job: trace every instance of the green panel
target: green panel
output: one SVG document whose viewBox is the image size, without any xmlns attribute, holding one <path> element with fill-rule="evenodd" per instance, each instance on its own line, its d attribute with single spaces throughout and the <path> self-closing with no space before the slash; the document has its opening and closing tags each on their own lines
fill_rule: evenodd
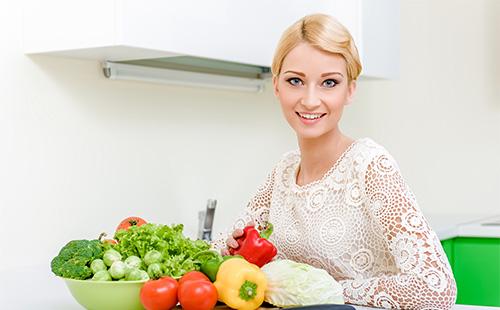
<svg viewBox="0 0 500 310">
<path fill-rule="evenodd" d="M 449 261 L 452 268 L 453 270 L 454 264 L 454 255 L 453 257 L 454 249 L 454 240 L 456 239 L 449 239 L 441 241 L 442 246 L 447 256 Z"/>
<path fill-rule="evenodd" d="M 453 266 L 458 292 L 457 303 L 462 304 L 492 306 L 500 306 L 500 238 L 456 238 L 453 245 L 454 250 L 453 255 Z"/>
</svg>

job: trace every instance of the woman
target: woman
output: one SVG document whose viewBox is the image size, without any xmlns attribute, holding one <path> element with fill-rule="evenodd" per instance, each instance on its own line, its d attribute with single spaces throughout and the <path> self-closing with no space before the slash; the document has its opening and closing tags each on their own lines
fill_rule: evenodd
<svg viewBox="0 0 500 310">
<path fill-rule="evenodd" d="M 368 138 L 354 140 L 339 130 L 339 123 L 345 105 L 349 104 L 356 89 L 356 80 L 362 69 L 356 47 L 350 34 L 341 24 L 328 15 L 317 14 L 304 17 L 285 31 L 276 50 L 272 66 L 274 92 L 279 100 L 284 116 L 296 134 L 300 151 L 287 152 L 273 169 L 266 182 L 258 191 L 234 226 L 233 231 L 214 242 L 213 246 L 227 255 L 228 247 L 237 248 L 236 237 L 240 236 L 246 223 L 253 222 L 264 228 L 268 221 L 275 226 L 271 240 L 278 249 L 278 257 L 305 263 L 327 270 L 343 286 L 346 303 L 389 308 L 418 309 L 450 309 L 456 299 L 456 286 L 451 269 L 436 234 L 432 231 L 419 208 L 413 194 L 405 182 L 394 159 L 384 148 Z"/>
</svg>

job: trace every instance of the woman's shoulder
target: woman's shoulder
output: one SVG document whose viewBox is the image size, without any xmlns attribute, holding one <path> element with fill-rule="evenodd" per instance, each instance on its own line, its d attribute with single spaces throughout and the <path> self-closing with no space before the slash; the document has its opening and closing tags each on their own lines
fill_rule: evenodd
<svg viewBox="0 0 500 310">
<path fill-rule="evenodd" d="M 290 150 L 282 154 L 282 155 L 279 159 L 276 166 L 279 167 L 283 168 L 290 167 L 296 165 L 300 162 L 300 150 L 298 149 L 293 149 L 295 150 Z"/>
<path fill-rule="evenodd" d="M 280 161 L 293 160 L 301 159 L 300 158 L 300 150 L 298 149 L 292 149 L 294 150 L 290 150 L 282 154 Z"/>
<path fill-rule="evenodd" d="M 372 154 L 388 153 L 386 149 L 380 144 L 373 139 L 369 137 L 365 137 L 355 140 L 356 147 L 355 150 L 359 153 Z"/>
<path fill-rule="evenodd" d="M 273 167 L 272 172 L 273 175 L 280 174 L 292 171 L 289 169 L 294 169 L 300 162 L 300 151 L 297 149 L 293 149 L 295 150 L 291 150 L 287 151 L 277 158 Z"/>
<path fill-rule="evenodd" d="M 356 140 L 356 146 L 353 151 L 352 158 L 360 164 L 365 168 L 370 164 L 382 161 L 388 161 L 396 165 L 396 162 L 393 157 L 387 149 L 383 146 L 371 138 L 366 137 Z"/>
</svg>

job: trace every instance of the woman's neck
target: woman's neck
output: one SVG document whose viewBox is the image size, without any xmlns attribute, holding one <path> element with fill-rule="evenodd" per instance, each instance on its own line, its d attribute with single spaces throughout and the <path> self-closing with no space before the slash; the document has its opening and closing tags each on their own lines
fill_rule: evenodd
<svg viewBox="0 0 500 310">
<path fill-rule="evenodd" d="M 327 171 L 336 163 L 339 158 L 352 143 L 354 140 L 344 135 L 338 129 L 324 135 L 313 139 L 299 139 L 299 146 L 301 153 L 301 160 L 297 175 L 296 183 L 300 186 L 313 182 L 322 178 Z"/>
</svg>

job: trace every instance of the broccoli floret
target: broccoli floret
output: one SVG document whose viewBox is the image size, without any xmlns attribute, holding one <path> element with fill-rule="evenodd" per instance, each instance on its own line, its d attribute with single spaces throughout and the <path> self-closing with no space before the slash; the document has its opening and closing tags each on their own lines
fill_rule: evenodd
<svg viewBox="0 0 500 310">
<path fill-rule="evenodd" d="M 93 259 L 102 258 L 103 250 L 100 240 L 74 240 L 67 243 L 60 251 L 58 255 L 52 260 L 51 265 L 52 272 L 57 275 L 62 277 L 74 279 L 87 279 L 92 276 L 92 272 L 89 266 Z"/>
</svg>

